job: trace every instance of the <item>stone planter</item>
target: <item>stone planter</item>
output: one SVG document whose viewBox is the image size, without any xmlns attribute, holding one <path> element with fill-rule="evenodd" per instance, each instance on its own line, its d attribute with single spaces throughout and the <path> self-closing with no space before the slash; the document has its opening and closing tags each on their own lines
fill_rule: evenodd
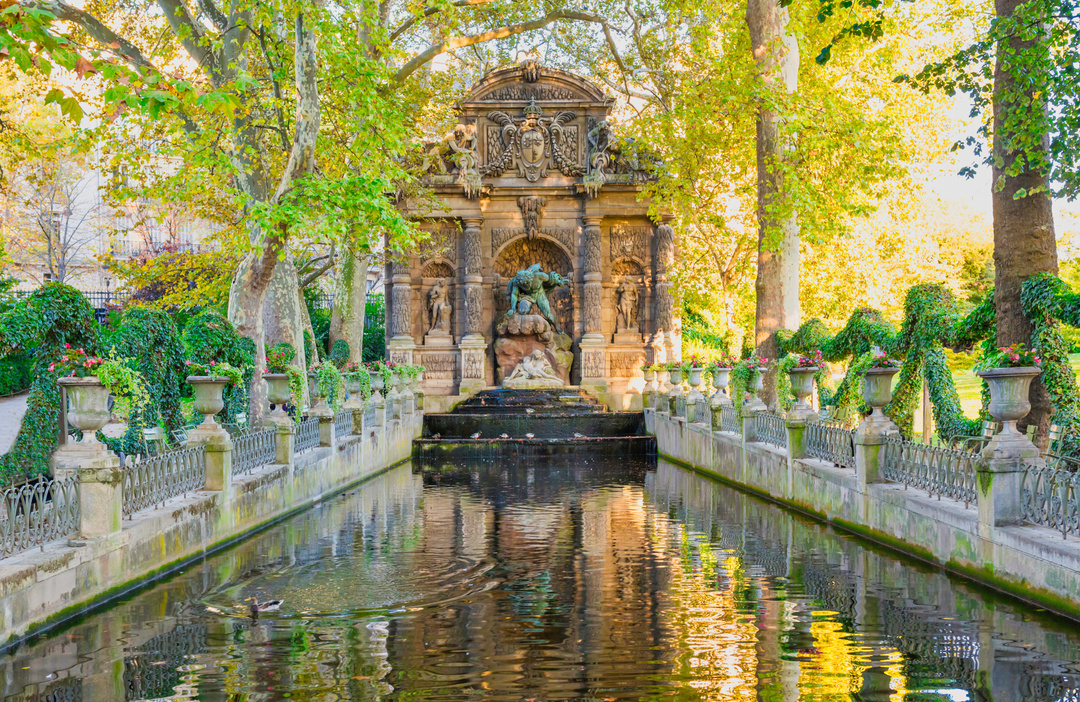
<svg viewBox="0 0 1080 702">
<path fill-rule="evenodd" d="M 893 378 L 901 370 L 897 368 L 873 368 L 867 370 L 864 378 L 863 391 L 863 398 L 865 403 L 872 408 L 871 417 L 877 420 L 887 420 L 882 410 L 892 399 Z"/>
<path fill-rule="evenodd" d="M 278 415 L 285 415 L 284 404 L 291 402 L 291 390 L 289 384 L 289 378 L 288 374 L 264 373 L 263 378 L 267 384 L 268 390 L 268 401 L 277 407 L 271 414 Z"/>
<path fill-rule="evenodd" d="M 370 399 L 373 403 L 382 402 L 384 398 L 381 391 L 384 389 L 384 382 L 382 374 L 377 371 L 368 371 L 372 393 Z"/>
<path fill-rule="evenodd" d="M 743 412 L 744 416 L 750 412 L 767 410 L 767 408 L 758 394 L 763 390 L 764 375 L 768 368 L 757 368 L 754 373 L 749 382 L 748 389 L 750 396 L 743 404 Z"/>
<path fill-rule="evenodd" d="M 215 416 L 224 409 L 223 391 L 230 381 L 227 377 L 219 376 L 190 376 L 185 379 L 193 387 L 194 399 L 194 409 L 205 416 L 202 424 L 212 427 L 218 427 Z"/>
<path fill-rule="evenodd" d="M 1009 439 L 1013 435 L 1021 436 L 1016 427 L 1016 422 L 1026 416 L 1031 408 L 1029 393 L 1032 381 L 1043 372 L 1039 367 L 1012 367 L 1010 368 L 998 368 L 978 372 L 977 375 L 988 382 L 991 397 L 988 409 L 991 415 L 1003 425 L 1000 434 Z"/>
<path fill-rule="evenodd" d="M 702 381 L 702 373 L 704 369 L 700 367 L 692 367 L 689 372 L 689 383 L 692 388 L 700 388 Z"/>
<path fill-rule="evenodd" d="M 809 399 L 813 392 L 814 375 L 818 372 L 819 368 L 815 367 L 807 368 L 795 368 L 789 371 L 789 377 L 792 391 L 796 397 L 796 402 L 793 409 L 803 412 L 809 412 L 813 409 Z"/>
<path fill-rule="evenodd" d="M 100 445 L 95 433 L 109 422 L 111 415 L 108 405 L 110 393 L 96 376 L 81 377 L 65 377 L 58 379 L 57 383 L 68 391 L 68 406 L 66 416 L 68 424 L 83 431 L 83 444 Z"/>
<path fill-rule="evenodd" d="M 657 370 L 657 388 L 654 397 L 654 402 L 653 409 L 660 411 L 666 407 L 666 397 L 671 389 L 669 378 L 670 372 L 666 370 Z"/>
<path fill-rule="evenodd" d="M 723 369 L 713 368 L 712 375 L 713 384 L 716 389 L 711 398 L 713 404 L 730 404 L 731 402 L 728 392 L 728 388 L 730 383 L 730 369 Z"/>
<path fill-rule="evenodd" d="M 318 387 L 317 374 L 309 371 L 308 376 L 308 386 L 311 405 L 311 410 L 327 408 L 326 399 L 321 393 Z"/>
<path fill-rule="evenodd" d="M 344 406 L 349 409 L 363 409 L 363 401 L 361 395 L 362 386 L 359 377 L 356 373 L 349 373 L 344 375 L 344 386 L 349 396 Z"/>
</svg>

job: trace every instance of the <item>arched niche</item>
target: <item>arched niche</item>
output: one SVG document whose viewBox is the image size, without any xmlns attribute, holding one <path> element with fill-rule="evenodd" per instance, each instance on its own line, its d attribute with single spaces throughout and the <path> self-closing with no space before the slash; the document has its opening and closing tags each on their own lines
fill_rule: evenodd
<svg viewBox="0 0 1080 702">
<path fill-rule="evenodd" d="M 439 279 L 445 279 L 449 290 L 449 298 L 451 309 L 456 309 L 456 299 L 455 272 L 450 262 L 442 259 L 426 262 L 421 270 L 421 322 L 424 335 L 429 331 L 432 321 L 429 305 L 429 293 Z M 451 325 L 456 324 L 456 319 L 451 319 Z"/>
<path fill-rule="evenodd" d="M 646 324 L 648 304 L 647 306 L 649 282 L 642 265 L 633 258 L 624 257 L 614 260 L 611 265 L 612 291 L 612 304 L 618 306 L 618 288 L 623 280 L 629 280 L 636 285 L 638 294 L 637 315 L 639 329 L 644 329 Z"/>
<path fill-rule="evenodd" d="M 533 239 L 521 238 L 511 242 L 503 248 L 496 257 L 494 268 L 499 277 L 494 296 L 495 300 L 496 319 L 501 318 L 509 308 L 509 298 L 505 287 L 518 271 L 538 263 L 545 272 L 553 271 L 573 281 L 573 267 L 570 258 L 558 244 L 546 238 L 538 237 Z M 555 289 L 549 296 L 552 309 L 561 328 L 568 333 L 572 329 L 573 313 L 572 283 Z"/>
</svg>

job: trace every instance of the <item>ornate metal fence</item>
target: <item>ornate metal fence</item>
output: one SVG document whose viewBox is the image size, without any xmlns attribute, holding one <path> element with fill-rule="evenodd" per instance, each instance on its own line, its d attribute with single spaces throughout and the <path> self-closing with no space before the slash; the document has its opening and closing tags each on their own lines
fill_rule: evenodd
<svg viewBox="0 0 1080 702">
<path fill-rule="evenodd" d="M 885 479 L 924 490 L 932 496 L 946 496 L 963 502 L 966 506 L 976 501 L 976 462 L 979 454 L 944 447 L 906 441 L 898 437 L 888 437 L 880 453 L 882 474 Z"/>
<path fill-rule="evenodd" d="M 740 433 L 740 426 L 737 409 L 733 406 L 723 405 L 720 410 L 721 414 L 721 430 L 727 432 Z"/>
<path fill-rule="evenodd" d="M 854 431 L 844 428 L 839 422 L 824 420 L 807 423 L 805 431 L 805 439 L 806 451 L 809 456 L 831 463 L 841 467 L 855 469 Z"/>
<path fill-rule="evenodd" d="M 335 436 L 340 437 L 351 435 L 354 433 L 353 418 L 353 414 L 352 410 L 341 410 L 335 416 Z"/>
<path fill-rule="evenodd" d="M 276 457 L 276 432 L 273 428 L 258 431 L 243 433 L 233 437 L 234 444 L 232 470 L 234 476 L 247 474 L 258 467 L 273 463 Z"/>
<path fill-rule="evenodd" d="M 4 508 L 0 518 L 0 558 L 27 550 L 36 546 L 43 548 L 46 543 L 78 533 L 80 518 L 78 482 L 73 476 L 57 480 L 41 479 L 3 490 Z"/>
<path fill-rule="evenodd" d="M 768 412 L 760 412 L 755 415 L 755 428 L 757 441 L 766 443 L 783 448 L 787 448 L 787 430 L 786 421 L 783 416 Z"/>
<path fill-rule="evenodd" d="M 302 419 L 297 428 L 295 443 L 295 452 L 299 453 L 313 449 L 319 446 L 320 441 L 319 422 L 319 418 L 311 417 L 313 418 Z"/>
<path fill-rule="evenodd" d="M 1061 532 L 1064 538 L 1071 534 L 1080 535 L 1080 473 L 1049 466 L 1042 467 L 1030 466 L 1024 472 L 1021 494 L 1022 498 L 1022 512 L 1024 520 L 1031 523 L 1048 527 Z"/>
<path fill-rule="evenodd" d="M 168 500 L 197 490 L 205 486 L 205 448 L 201 446 L 176 450 L 143 458 L 127 465 L 124 469 L 123 500 L 123 516 L 130 518 L 135 513 L 143 509 L 164 504 Z"/>
</svg>

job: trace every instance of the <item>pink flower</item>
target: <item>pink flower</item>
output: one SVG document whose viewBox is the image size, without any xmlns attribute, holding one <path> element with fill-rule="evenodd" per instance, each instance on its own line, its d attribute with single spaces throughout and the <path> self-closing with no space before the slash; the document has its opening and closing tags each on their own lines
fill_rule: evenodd
<svg viewBox="0 0 1080 702">
<path fill-rule="evenodd" d="M 71 348 L 71 347 L 70 343 L 65 343 L 64 346 L 66 348 Z"/>
</svg>

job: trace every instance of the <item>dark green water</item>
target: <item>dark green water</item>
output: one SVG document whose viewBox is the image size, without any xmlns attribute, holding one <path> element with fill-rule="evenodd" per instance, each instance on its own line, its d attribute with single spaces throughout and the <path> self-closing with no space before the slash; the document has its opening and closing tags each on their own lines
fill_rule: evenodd
<svg viewBox="0 0 1080 702">
<path fill-rule="evenodd" d="M 1080 627 L 902 560 L 664 463 L 651 465 L 581 456 L 549 462 L 474 463 L 421 473 L 400 467 L 49 638 L 25 646 L 2 660 L 0 691 L 6 700 L 161 700 L 598 700 L 671 698 L 685 700 L 994 700 L 998 702 L 1080 700 Z M 281 613 L 252 620 L 244 609 L 250 596 L 285 599 Z"/>
</svg>

